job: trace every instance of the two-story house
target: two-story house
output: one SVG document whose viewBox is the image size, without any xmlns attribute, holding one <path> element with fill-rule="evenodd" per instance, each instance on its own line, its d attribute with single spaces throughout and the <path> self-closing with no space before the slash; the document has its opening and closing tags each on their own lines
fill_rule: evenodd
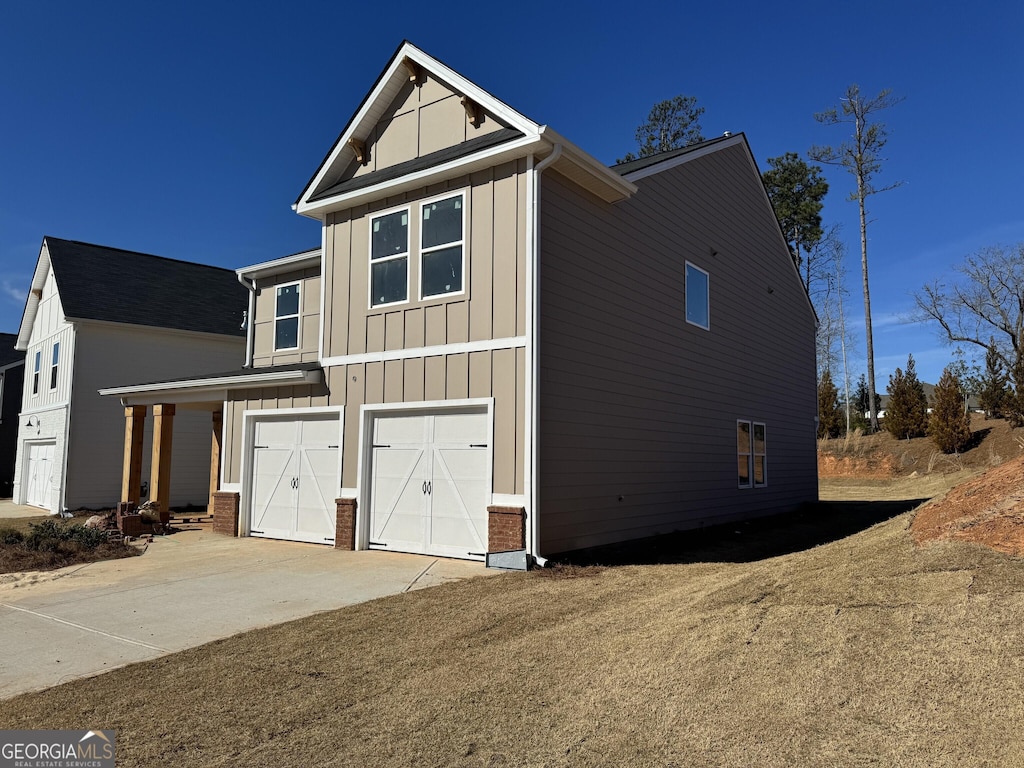
<svg viewBox="0 0 1024 768">
<path fill-rule="evenodd" d="M 816 499 L 814 313 L 780 231 L 745 136 L 733 135 L 610 168 L 409 43 L 402 44 L 296 201 L 294 210 L 321 223 L 322 248 L 238 270 L 251 292 L 248 367 L 211 377 L 106 389 L 138 409 L 189 400 L 224 410 L 217 518 L 226 532 L 469 558 L 515 549 L 537 556 L 782 511 Z"/>
<path fill-rule="evenodd" d="M 15 347 L 26 355 L 25 381 L 21 398 L 12 499 L 56 513 L 65 509 L 113 507 L 120 498 L 124 429 L 119 403 L 96 393 L 99 387 L 126 379 L 157 380 L 186 371 L 199 374 L 237 364 L 244 355 L 245 342 L 243 326 L 247 294 L 231 270 L 46 236 L 41 245 Z M 147 470 L 146 491 L 159 492 L 170 505 L 206 505 L 210 497 L 210 414 L 185 409 L 176 419 L 173 461 L 176 471 L 176 484 L 168 497 L 157 479 L 149 481 L 149 450 L 138 471 Z M 164 433 L 172 417 L 173 407 L 162 411 Z M 139 423 L 136 436 L 142 440 L 145 424 Z M 147 449 L 153 434 L 146 433 Z"/>
</svg>

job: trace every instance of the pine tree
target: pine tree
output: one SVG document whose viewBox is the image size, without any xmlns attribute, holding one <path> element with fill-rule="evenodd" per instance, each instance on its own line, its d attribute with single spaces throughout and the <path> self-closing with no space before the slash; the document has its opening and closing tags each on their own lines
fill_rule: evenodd
<svg viewBox="0 0 1024 768">
<path fill-rule="evenodd" d="M 1013 428 L 1024 426 L 1024 355 L 1018 356 L 1011 374 L 1013 391 L 1007 394 L 1004 400 L 1004 416 Z"/>
<path fill-rule="evenodd" d="M 971 436 L 969 416 L 963 409 L 963 394 L 959 380 L 952 372 L 951 367 L 947 366 L 935 388 L 935 399 L 929 425 L 929 433 L 938 448 L 944 453 L 957 453 L 969 443 Z"/>
<path fill-rule="evenodd" d="M 818 387 L 818 405 L 819 409 L 818 438 L 831 438 L 836 437 L 841 433 L 843 426 L 843 415 L 839 406 L 838 391 L 832 379 L 830 371 L 826 369 L 822 375 Z"/>
<path fill-rule="evenodd" d="M 995 339 L 990 337 L 990 346 L 986 352 L 985 363 L 985 371 L 982 378 L 979 396 L 979 407 L 984 411 L 986 419 L 1002 417 L 1007 396 L 1008 382 L 1008 377 L 995 347 Z"/>
<path fill-rule="evenodd" d="M 924 436 L 928 428 L 927 400 L 922 383 L 917 379 L 915 364 L 911 354 L 908 358 L 906 374 L 898 368 L 890 378 L 888 390 L 889 399 L 885 414 L 885 429 L 898 439 L 908 439 Z"/>
</svg>

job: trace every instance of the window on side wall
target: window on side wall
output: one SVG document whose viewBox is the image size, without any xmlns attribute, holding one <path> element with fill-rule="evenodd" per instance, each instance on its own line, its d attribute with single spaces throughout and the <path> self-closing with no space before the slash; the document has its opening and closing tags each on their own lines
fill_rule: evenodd
<svg viewBox="0 0 1024 768">
<path fill-rule="evenodd" d="M 33 377 L 32 394 L 37 395 L 39 391 L 39 385 L 41 361 L 41 351 L 36 351 L 34 358 L 34 366 Z"/>
<path fill-rule="evenodd" d="M 53 344 L 52 353 L 52 361 L 50 375 L 50 390 L 55 389 L 57 385 L 59 357 L 59 342 Z"/>
<path fill-rule="evenodd" d="M 278 285 L 276 289 L 275 320 L 274 326 L 275 346 L 275 351 L 295 349 L 299 348 L 299 338 L 301 295 L 300 282 L 286 284 Z"/>
<path fill-rule="evenodd" d="M 370 218 L 370 307 L 376 307 L 408 301 L 409 290 L 409 209 L 406 208 Z"/>
<path fill-rule="evenodd" d="M 737 454 L 738 488 L 764 487 L 767 485 L 767 449 L 766 424 L 744 420 L 737 420 Z"/>
<path fill-rule="evenodd" d="M 709 273 L 689 262 L 685 263 L 685 313 L 687 322 L 709 331 Z"/>
<path fill-rule="evenodd" d="M 460 194 L 423 203 L 421 207 L 420 268 L 421 298 L 463 293 L 464 253 L 464 195 Z"/>
</svg>

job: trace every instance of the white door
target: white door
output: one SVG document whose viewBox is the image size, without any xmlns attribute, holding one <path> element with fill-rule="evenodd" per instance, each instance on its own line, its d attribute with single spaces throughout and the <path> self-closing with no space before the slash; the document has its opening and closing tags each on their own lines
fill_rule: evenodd
<svg viewBox="0 0 1024 768">
<path fill-rule="evenodd" d="M 55 447 L 55 442 L 45 443 L 29 444 L 26 472 L 27 481 L 25 504 L 51 510 L 52 473 Z"/>
<path fill-rule="evenodd" d="M 381 414 L 374 418 L 370 494 L 370 547 L 482 560 L 487 548 L 487 503 L 489 495 L 489 474 L 488 415 L 486 411 L 459 411 L 428 414 Z"/>
<path fill-rule="evenodd" d="M 335 414 L 297 418 L 270 417 L 256 421 L 254 435 L 252 498 L 250 520 L 250 534 L 257 536 L 325 544 L 333 544 L 335 540 L 336 516 L 335 501 L 338 485 L 339 420 Z"/>
</svg>

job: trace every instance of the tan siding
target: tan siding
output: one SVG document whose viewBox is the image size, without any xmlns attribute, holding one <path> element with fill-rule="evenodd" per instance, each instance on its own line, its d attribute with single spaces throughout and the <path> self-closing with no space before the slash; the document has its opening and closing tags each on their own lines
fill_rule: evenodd
<svg viewBox="0 0 1024 768">
<path fill-rule="evenodd" d="M 476 398 L 490 396 L 491 392 L 491 352 L 476 352 L 469 355 L 469 397 Z"/>
<path fill-rule="evenodd" d="M 548 172 L 543 178 L 540 353 L 541 479 L 541 550 L 546 553 L 649 535 L 786 509 L 816 497 L 814 353 L 814 319 L 757 177 L 741 147 L 724 150 L 637 182 L 640 191 L 630 200 L 611 207 Z M 760 489 L 737 489 L 735 423 L 738 417 L 767 423 L 769 487 Z M 687 259 L 710 273 L 710 332 L 685 323 L 684 266 Z"/>
<path fill-rule="evenodd" d="M 516 305 L 519 299 L 516 293 L 518 265 L 517 235 L 519 231 L 517 217 L 506 214 L 517 209 L 518 185 L 514 176 L 505 175 L 494 183 L 494 207 L 495 215 L 493 225 L 494 259 L 493 270 L 493 334 L 498 338 L 516 336 Z"/>
<path fill-rule="evenodd" d="M 320 300 L 321 280 L 319 267 L 280 274 L 257 282 L 256 298 L 254 312 L 253 365 L 257 367 L 314 361 L 318 359 L 320 323 Z M 274 326 L 277 286 L 293 282 L 300 282 L 300 336 L 298 350 L 274 350 Z"/>
<path fill-rule="evenodd" d="M 424 387 L 424 374 L 425 362 L 423 358 L 414 358 L 403 361 L 404 369 L 404 377 L 403 381 L 404 389 L 404 400 L 408 402 L 415 402 L 425 400 Z"/>
<path fill-rule="evenodd" d="M 446 395 L 447 399 L 463 399 L 468 397 L 469 383 L 468 354 L 447 355 L 446 362 Z"/>
<path fill-rule="evenodd" d="M 472 263 L 469 283 L 471 299 L 470 303 L 469 340 L 482 340 L 492 338 L 492 328 L 494 236 L 493 186 L 490 182 L 491 174 L 489 170 L 476 173 L 472 177 L 470 205 L 473 212 L 468 240 Z"/>
<path fill-rule="evenodd" d="M 424 359 L 424 391 L 425 401 L 445 400 L 446 381 L 445 362 L 444 356 L 433 356 Z"/>
<path fill-rule="evenodd" d="M 516 463 L 517 440 L 508 440 L 506 435 L 516 435 L 517 425 L 515 400 L 516 384 L 516 355 L 514 350 L 499 350 L 492 353 L 493 388 L 496 394 L 494 421 L 495 435 L 500 434 L 507 438 L 500 440 L 495 439 L 494 454 L 494 492 L 508 494 L 517 493 Z"/>
</svg>

